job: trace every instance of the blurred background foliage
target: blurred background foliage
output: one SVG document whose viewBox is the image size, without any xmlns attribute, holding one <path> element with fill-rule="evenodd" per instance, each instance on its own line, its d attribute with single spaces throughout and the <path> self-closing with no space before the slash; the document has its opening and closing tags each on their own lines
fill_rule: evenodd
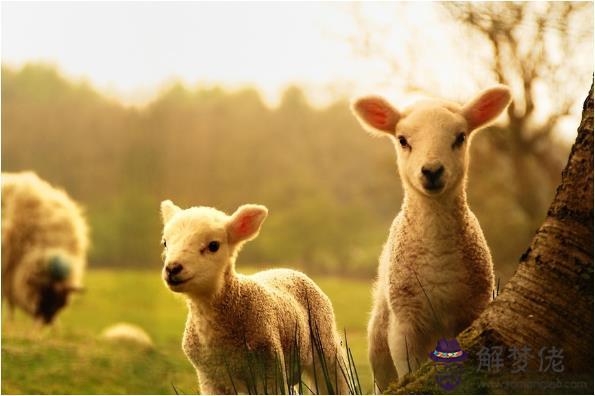
<svg viewBox="0 0 595 396">
<path fill-rule="evenodd" d="M 271 213 L 259 237 L 247 245 L 239 261 L 253 265 L 287 265 L 315 273 L 371 277 L 375 273 L 377 258 L 402 199 L 402 190 L 396 170 L 394 149 L 388 140 L 370 138 L 359 126 L 350 112 L 347 98 L 322 109 L 311 107 L 299 87 L 287 88 L 278 108 L 266 107 L 257 91 L 249 89 L 231 92 L 215 88 L 189 88 L 179 84 L 172 85 L 146 107 L 126 107 L 101 95 L 86 83 L 66 80 L 53 66 L 29 64 L 19 69 L 2 66 L 2 171 L 34 170 L 43 178 L 65 189 L 85 207 L 91 227 L 93 244 L 89 260 L 92 267 L 160 267 L 160 202 L 169 198 L 181 206 L 210 205 L 230 213 L 243 203 L 266 204 Z M 510 153 L 495 146 L 508 137 L 506 128 L 482 131 L 473 139 L 468 190 L 470 206 L 479 219 L 493 254 L 497 275 L 506 280 L 513 274 L 518 258 L 544 217 L 557 181 L 552 179 L 551 170 L 536 166 L 532 168 L 532 194 L 543 199 L 534 200 L 540 207 L 534 209 L 543 216 L 535 218 L 526 213 L 515 189 L 515 162 Z M 570 144 L 552 140 L 550 150 L 565 158 Z"/>
</svg>

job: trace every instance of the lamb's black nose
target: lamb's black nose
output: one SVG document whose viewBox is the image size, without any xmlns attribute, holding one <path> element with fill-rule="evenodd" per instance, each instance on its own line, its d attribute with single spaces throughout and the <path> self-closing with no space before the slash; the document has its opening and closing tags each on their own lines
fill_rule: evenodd
<svg viewBox="0 0 595 396">
<path fill-rule="evenodd" d="M 181 264 L 177 263 L 173 263 L 169 265 L 165 268 L 165 269 L 168 275 L 169 278 L 178 274 L 183 270 L 183 266 Z"/>
<path fill-rule="evenodd" d="M 423 175 L 430 183 L 434 183 L 438 181 L 442 175 L 444 171 L 444 166 L 440 165 L 432 167 L 429 167 L 423 166 L 421 171 Z"/>
</svg>

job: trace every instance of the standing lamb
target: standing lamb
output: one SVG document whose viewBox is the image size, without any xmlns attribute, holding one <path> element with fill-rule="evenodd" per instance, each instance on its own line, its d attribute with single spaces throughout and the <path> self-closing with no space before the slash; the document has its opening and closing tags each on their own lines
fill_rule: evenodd
<svg viewBox="0 0 595 396">
<path fill-rule="evenodd" d="M 398 167 L 405 194 L 400 212 L 394 220 L 379 260 L 378 277 L 375 286 L 373 308 L 368 328 L 370 362 L 380 391 L 385 390 L 391 381 L 416 369 L 426 359 L 440 338 L 453 338 L 475 320 L 490 301 L 494 285 L 493 265 L 488 247 L 477 219 L 468 207 L 465 192 L 469 142 L 475 131 L 493 121 L 509 104 L 511 97 L 508 87 L 497 86 L 485 91 L 463 106 L 443 100 L 427 100 L 418 102 L 401 112 L 379 97 L 363 97 L 353 103 L 352 110 L 365 129 L 375 135 L 390 137 L 396 146 Z"/>
<path fill-rule="evenodd" d="M 34 172 L 2 173 L 2 300 L 6 299 L 11 312 L 18 306 L 30 315 L 46 324 L 51 323 L 57 313 L 67 304 L 70 293 L 81 289 L 88 245 L 88 228 L 79 206 L 63 191 L 55 188 L 41 179 Z"/>
<path fill-rule="evenodd" d="M 267 270 L 247 277 L 235 272 L 236 257 L 244 242 L 256 237 L 268 212 L 263 205 L 243 205 L 231 216 L 212 208 L 198 207 L 182 210 L 167 199 L 162 204 L 164 259 L 163 278 L 170 290 L 186 295 L 189 312 L 183 339 L 183 350 L 196 369 L 201 392 L 209 394 L 254 393 L 279 393 L 281 380 L 290 386 L 296 385 L 303 372 L 310 381 L 310 388 L 316 386 L 325 393 L 347 392 L 346 383 L 340 371 L 343 366 L 340 341 L 336 330 L 334 313 L 330 300 L 315 283 L 302 273 L 286 269 Z M 311 325 L 317 335 L 324 353 L 319 353 L 310 336 Z M 324 360 L 328 377 L 331 383 L 325 383 L 322 364 Z"/>
</svg>

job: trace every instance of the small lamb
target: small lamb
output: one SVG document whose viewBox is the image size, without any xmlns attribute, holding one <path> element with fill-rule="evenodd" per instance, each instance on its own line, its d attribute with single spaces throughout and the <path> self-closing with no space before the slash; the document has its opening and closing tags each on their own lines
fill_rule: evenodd
<svg viewBox="0 0 595 396">
<path fill-rule="evenodd" d="M 101 338 L 116 343 L 118 342 L 136 344 L 147 349 L 153 349 L 154 344 L 149 334 L 141 327 L 130 323 L 123 322 L 119 322 L 104 329 L 101 333 Z"/>
<path fill-rule="evenodd" d="M 285 269 L 267 270 L 247 277 L 235 272 L 235 261 L 243 243 L 256 237 L 268 211 L 263 205 L 242 205 L 231 217 L 213 208 L 195 207 L 183 210 L 167 200 L 161 203 L 163 224 L 164 267 L 162 273 L 164 281 L 171 290 L 185 295 L 189 311 L 182 345 L 185 353 L 196 370 L 201 391 L 206 394 L 257 393 L 278 393 L 281 381 L 291 386 L 295 385 L 303 372 L 309 380 L 312 390 L 315 381 L 324 393 L 346 391 L 346 383 L 339 373 L 342 366 L 341 344 L 336 330 L 334 313 L 330 300 L 313 281 L 300 272 Z M 310 335 L 310 325 L 317 330 L 324 353 L 317 356 Z M 326 365 L 329 369 L 334 390 L 324 384 L 320 357 L 325 356 Z M 287 366 L 298 355 L 299 364 Z"/>
<path fill-rule="evenodd" d="M 64 191 L 55 188 L 41 179 L 33 172 L 2 173 L 2 300 L 6 299 L 11 313 L 16 305 L 44 324 L 49 324 L 54 320 L 55 316 L 68 302 L 70 293 L 81 290 L 88 246 L 88 226 L 80 208 Z"/>
<path fill-rule="evenodd" d="M 508 87 L 499 85 L 485 91 L 463 106 L 443 100 L 426 100 L 418 102 L 401 112 L 379 97 L 363 97 L 353 103 L 352 110 L 363 127 L 374 135 L 390 137 L 396 147 L 398 168 L 405 194 L 400 212 L 394 220 L 379 260 L 378 277 L 375 285 L 373 309 L 368 327 L 369 357 L 379 390 L 384 392 L 391 381 L 417 369 L 426 359 L 440 338 L 454 338 L 477 318 L 491 300 L 494 283 L 493 266 L 490 252 L 477 219 L 468 207 L 465 192 L 469 142 L 475 131 L 493 121 L 510 103 L 511 97 Z"/>
</svg>

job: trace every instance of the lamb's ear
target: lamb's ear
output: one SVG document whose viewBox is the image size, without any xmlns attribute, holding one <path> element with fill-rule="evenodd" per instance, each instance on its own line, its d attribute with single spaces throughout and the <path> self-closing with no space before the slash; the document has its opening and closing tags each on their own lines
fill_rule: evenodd
<svg viewBox="0 0 595 396">
<path fill-rule="evenodd" d="M 351 106 L 352 111 L 362 126 L 369 132 L 377 136 L 387 136 L 386 133 L 393 135 L 395 134 L 396 125 L 400 117 L 399 112 L 389 103 L 383 98 L 376 96 L 367 96 L 355 100 Z"/>
<path fill-rule="evenodd" d="M 268 214 L 268 210 L 265 206 L 248 204 L 240 206 L 231 217 L 227 227 L 227 231 L 230 244 L 253 239 L 258 235 L 261 226 Z"/>
<path fill-rule="evenodd" d="M 465 105 L 462 110 L 463 115 L 467 121 L 470 132 L 476 129 L 487 125 L 496 119 L 505 108 L 510 104 L 511 98 L 511 94 L 509 88 L 503 85 L 498 85 L 484 91 Z"/>
<path fill-rule="evenodd" d="M 170 200 L 165 200 L 161 202 L 161 210 L 162 220 L 164 225 L 177 213 L 182 210 L 182 209 L 177 206 Z"/>
</svg>

